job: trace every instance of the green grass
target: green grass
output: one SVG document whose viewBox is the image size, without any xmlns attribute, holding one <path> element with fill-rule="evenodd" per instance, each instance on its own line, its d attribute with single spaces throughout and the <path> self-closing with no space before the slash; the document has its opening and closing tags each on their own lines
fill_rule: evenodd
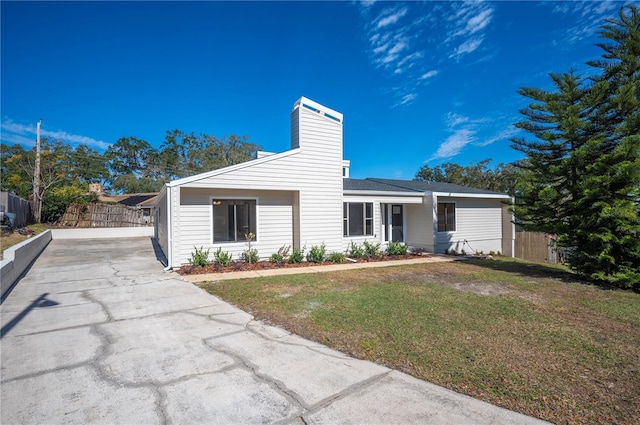
<svg viewBox="0 0 640 425">
<path fill-rule="evenodd" d="M 501 406 L 558 423 L 633 423 L 640 415 L 640 295 L 632 292 L 604 290 L 581 282 L 561 266 L 550 267 L 512 260 L 443 263 L 252 279 L 203 284 L 205 289 L 253 313 L 256 317 L 282 326 L 300 335 L 315 340 L 359 358 L 370 360 Z"/>
</svg>

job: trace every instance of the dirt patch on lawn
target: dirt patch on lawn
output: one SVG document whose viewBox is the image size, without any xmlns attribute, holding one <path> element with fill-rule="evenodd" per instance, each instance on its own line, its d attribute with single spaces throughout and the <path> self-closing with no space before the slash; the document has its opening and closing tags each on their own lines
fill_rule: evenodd
<svg viewBox="0 0 640 425">
<path fill-rule="evenodd" d="M 469 292 L 481 295 L 492 296 L 496 296 L 505 294 L 513 292 L 503 286 L 499 286 L 490 282 L 456 282 L 452 283 L 446 282 L 438 282 L 446 286 L 450 286 L 462 291 Z"/>
</svg>

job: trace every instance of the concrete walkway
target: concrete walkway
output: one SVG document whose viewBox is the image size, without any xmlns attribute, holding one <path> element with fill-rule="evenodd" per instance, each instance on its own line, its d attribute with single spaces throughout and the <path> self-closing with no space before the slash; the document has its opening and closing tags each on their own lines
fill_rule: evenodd
<svg viewBox="0 0 640 425">
<path fill-rule="evenodd" d="M 467 397 L 369 362 L 361 361 L 254 320 L 252 316 L 207 293 L 173 273 L 164 273 L 148 238 L 98 240 L 54 240 L 1 306 L 1 424 L 224 424 L 241 423 L 332 424 L 336 423 L 523 424 L 541 423 L 537 420 Z"/>
</svg>

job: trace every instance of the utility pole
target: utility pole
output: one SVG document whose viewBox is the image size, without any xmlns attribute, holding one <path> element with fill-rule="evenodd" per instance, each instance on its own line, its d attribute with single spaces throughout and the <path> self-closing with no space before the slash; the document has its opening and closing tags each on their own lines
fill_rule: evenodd
<svg viewBox="0 0 640 425">
<path fill-rule="evenodd" d="M 41 157 L 40 134 L 42 118 L 37 122 L 36 147 L 36 154 L 33 187 L 34 185 L 34 207 L 35 205 L 34 217 L 36 222 L 39 223 L 41 222 L 41 216 L 42 202 L 40 194 L 41 194 L 40 188 L 41 184 L 40 177 L 40 161 Z"/>
</svg>

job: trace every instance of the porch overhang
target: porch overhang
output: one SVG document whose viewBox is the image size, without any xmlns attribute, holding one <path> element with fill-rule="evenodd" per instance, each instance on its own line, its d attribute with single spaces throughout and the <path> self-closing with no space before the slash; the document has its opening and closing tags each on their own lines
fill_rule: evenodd
<svg viewBox="0 0 640 425">
<path fill-rule="evenodd" d="M 420 193 L 410 194 L 406 192 L 394 192 L 386 191 L 384 192 L 376 191 L 350 190 L 343 191 L 343 197 L 357 198 L 355 197 L 366 198 L 384 203 L 409 204 L 422 204 L 423 202 L 424 194 Z"/>
</svg>

